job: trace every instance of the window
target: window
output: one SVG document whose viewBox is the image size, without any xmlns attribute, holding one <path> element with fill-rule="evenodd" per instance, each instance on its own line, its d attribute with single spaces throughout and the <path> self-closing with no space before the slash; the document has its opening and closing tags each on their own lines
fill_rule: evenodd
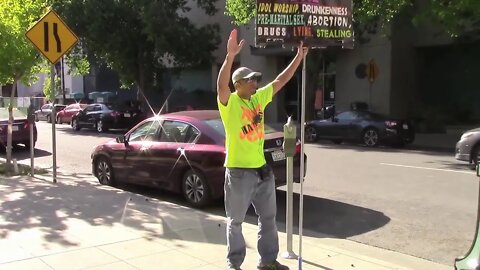
<svg viewBox="0 0 480 270">
<path fill-rule="evenodd" d="M 162 127 L 160 141 L 165 142 L 190 143 L 194 142 L 199 133 L 195 128 L 190 125 L 186 123 L 175 121 L 164 121 Z"/>
<path fill-rule="evenodd" d="M 129 136 L 129 140 L 130 142 L 137 141 L 156 141 L 157 139 L 158 130 L 160 126 L 160 121 L 156 120 L 148 122 L 146 122 L 137 128 L 132 132 L 131 132 Z"/>
<path fill-rule="evenodd" d="M 355 113 L 348 111 L 346 112 L 345 112 L 338 114 L 336 118 L 339 120 L 348 121 L 348 120 L 352 120 L 356 119 L 356 117 Z"/>
<path fill-rule="evenodd" d="M 42 106 L 41 109 L 43 110 L 47 109 L 51 109 L 53 107 L 49 104 L 46 104 Z"/>
<path fill-rule="evenodd" d="M 200 135 L 200 132 L 195 128 L 193 126 L 189 126 L 189 127 L 186 133 L 185 138 L 185 142 L 188 143 L 194 143 L 199 135 Z"/>
<path fill-rule="evenodd" d="M 92 105 L 89 105 L 91 106 L 87 106 L 85 109 L 85 112 L 90 112 L 94 111 L 94 107 L 96 106 Z"/>
</svg>

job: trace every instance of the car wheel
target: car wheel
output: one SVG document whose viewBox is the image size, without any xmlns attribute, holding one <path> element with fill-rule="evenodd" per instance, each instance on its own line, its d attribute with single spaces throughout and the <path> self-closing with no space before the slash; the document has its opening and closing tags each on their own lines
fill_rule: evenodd
<svg viewBox="0 0 480 270">
<path fill-rule="evenodd" d="M 308 142 L 314 142 L 318 140 L 318 137 L 316 128 L 312 126 L 307 126 L 305 130 L 305 140 Z"/>
<path fill-rule="evenodd" d="M 377 130 L 373 128 L 367 128 L 362 134 L 362 142 L 366 145 L 372 147 L 377 146 L 379 142 L 379 134 Z"/>
<path fill-rule="evenodd" d="M 210 188 L 207 181 L 205 177 L 202 173 L 197 170 L 189 170 L 184 174 L 182 181 L 182 192 L 187 202 L 191 205 L 195 207 L 203 207 L 207 205 L 211 202 Z"/>
<path fill-rule="evenodd" d="M 47 123 L 51 123 L 51 116 L 49 115 L 47 115 L 46 118 Z"/>
<path fill-rule="evenodd" d="M 107 129 L 103 121 L 104 120 L 99 120 L 96 124 L 96 128 L 99 133 L 102 133 L 107 131 Z"/>
<path fill-rule="evenodd" d="M 343 141 L 340 139 L 335 139 L 331 141 L 335 144 L 341 144 Z"/>
<path fill-rule="evenodd" d="M 95 164 L 95 175 L 101 184 L 113 186 L 115 184 L 113 170 L 111 165 L 107 158 L 103 157 L 100 157 L 96 159 Z"/>
<path fill-rule="evenodd" d="M 72 127 L 75 131 L 79 131 L 80 129 L 80 125 L 79 127 L 78 121 L 77 119 L 73 119 L 72 122 Z"/>
</svg>

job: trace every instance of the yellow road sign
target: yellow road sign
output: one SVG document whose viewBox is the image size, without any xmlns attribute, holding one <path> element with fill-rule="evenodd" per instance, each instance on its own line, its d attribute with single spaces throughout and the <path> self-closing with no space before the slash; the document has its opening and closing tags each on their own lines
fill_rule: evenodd
<svg viewBox="0 0 480 270">
<path fill-rule="evenodd" d="M 53 64 L 54 64 L 78 42 L 78 38 L 59 16 L 55 11 L 51 10 L 43 16 L 40 20 L 27 31 L 26 36 L 48 60 Z"/>
<path fill-rule="evenodd" d="M 370 82 L 371 83 L 373 83 L 375 81 L 379 74 L 379 69 L 376 63 L 372 58 L 368 63 L 366 71 L 368 78 Z"/>
</svg>

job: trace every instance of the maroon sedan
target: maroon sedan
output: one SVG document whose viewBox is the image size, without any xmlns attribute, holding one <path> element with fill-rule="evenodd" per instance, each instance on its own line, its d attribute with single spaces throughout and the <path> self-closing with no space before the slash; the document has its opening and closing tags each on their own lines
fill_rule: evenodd
<svg viewBox="0 0 480 270">
<path fill-rule="evenodd" d="M 56 116 L 56 123 L 62 124 L 65 123 L 71 123 L 72 119 L 72 117 L 80 111 L 81 111 L 88 105 L 86 104 L 75 103 L 75 104 L 68 105 L 66 108 L 58 112 Z"/>
<path fill-rule="evenodd" d="M 96 147 L 92 154 L 92 165 L 93 173 L 102 184 L 113 185 L 117 182 L 125 182 L 155 187 L 183 194 L 188 203 L 196 207 L 205 206 L 214 199 L 223 197 L 225 146 L 225 136 L 223 124 L 218 111 L 186 111 L 162 115 L 144 120 L 129 131 L 125 135 Z M 282 149 L 283 134 L 265 126 L 265 144 L 264 151 L 267 162 L 273 169 L 276 177 L 276 186 L 286 184 L 286 162 L 284 153 Z M 297 144 L 297 153 L 294 159 L 294 178 L 298 183 L 299 177 L 300 145 Z"/>
<path fill-rule="evenodd" d="M 23 144 L 26 148 L 30 148 L 30 125 L 33 125 L 33 137 L 34 135 L 33 145 L 34 147 L 37 140 L 37 129 L 35 123 L 29 124 L 27 117 L 23 112 L 16 109 L 14 109 L 13 112 L 14 121 L 12 127 L 12 145 L 15 146 L 21 144 Z M 8 111 L 2 108 L 0 111 L 0 147 L 7 147 L 8 116 Z"/>
</svg>

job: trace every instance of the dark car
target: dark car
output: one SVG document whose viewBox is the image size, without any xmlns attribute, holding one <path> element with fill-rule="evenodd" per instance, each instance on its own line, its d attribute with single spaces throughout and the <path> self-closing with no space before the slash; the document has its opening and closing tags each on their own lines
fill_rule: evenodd
<svg viewBox="0 0 480 270">
<path fill-rule="evenodd" d="M 390 117 L 367 111 L 356 111 L 347 111 L 340 113 L 333 117 L 323 120 L 316 120 L 306 123 L 305 130 L 305 140 L 309 142 L 314 142 L 318 140 L 330 140 L 336 143 L 340 143 L 344 141 L 355 141 L 360 142 L 368 146 L 376 146 L 382 143 L 398 146 L 403 146 L 414 141 L 415 135 L 414 128 L 410 121 L 394 119 Z"/>
<path fill-rule="evenodd" d="M 45 104 L 39 109 L 41 110 L 37 110 L 34 112 L 35 116 L 35 120 L 37 121 L 41 120 L 45 120 L 49 123 L 51 123 L 51 117 L 53 106 L 55 106 L 55 109 L 57 113 L 63 110 L 66 106 L 67 105 L 55 104 L 56 105 L 50 104 Z"/>
<path fill-rule="evenodd" d="M 473 168 L 478 164 L 479 160 L 480 150 L 480 128 L 475 128 L 477 129 L 472 129 L 467 131 L 463 133 L 460 139 L 456 144 L 455 157 L 457 160 L 464 161 L 471 163 Z"/>
<path fill-rule="evenodd" d="M 56 119 L 56 123 L 62 124 L 65 123 L 71 123 L 72 117 L 82 110 L 88 105 L 86 104 L 74 103 L 76 104 L 71 104 L 67 106 L 62 110 L 58 112 L 57 111 Z"/>
<path fill-rule="evenodd" d="M 183 194 L 188 203 L 196 207 L 204 206 L 213 200 L 223 196 L 225 148 L 225 136 L 223 124 L 218 111 L 187 111 L 167 114 L 146 119 L 122 136 L 116 139 L 97 146 L 92 153 L 92 165 L 93 173 L 102 184 L 112 185 L 116 182 L 126 182 L 160 188 Z M 282 149 L 283 133 L 274 130 L 266 126 L 264 151 L 267 162 L 273 169 L 276 179 L 276 186 L 284 185 L 286 181 L 286 164 L 285 155 Z M 294 180 L 298 182 L 299 178 L 300 144 L 297 144 L 297 153 L 294 159 Z"/>
<path fill-rule="evenodd" d="M 23 144 L 26 148 L 30 148 L 30 125 L 25 114 L 21 111 L 14 109 L 13 112 L 14 121 L 12 127 L 12 146 Z M 7 147 L 8 116 L 8 110 L 4 109 L 0 109 L 0 139 L 1 147 Z M 35 123 L 32 123 L 33 127 L 34 147 L 37 140 L 37 129 Z"/>
<path fill-rule="evenodd" d="M 138 114 L 134 111 L 121 109 L 113 105 L 107 104 L 98 103 L 89 105 L 72 117 L 71 127 L 77 131 L 83 128 L 88 128 L 95 129 L 99 132 L 104 132 L 110 129 L 128 129 L 138 123 Z"/>
</svg>

